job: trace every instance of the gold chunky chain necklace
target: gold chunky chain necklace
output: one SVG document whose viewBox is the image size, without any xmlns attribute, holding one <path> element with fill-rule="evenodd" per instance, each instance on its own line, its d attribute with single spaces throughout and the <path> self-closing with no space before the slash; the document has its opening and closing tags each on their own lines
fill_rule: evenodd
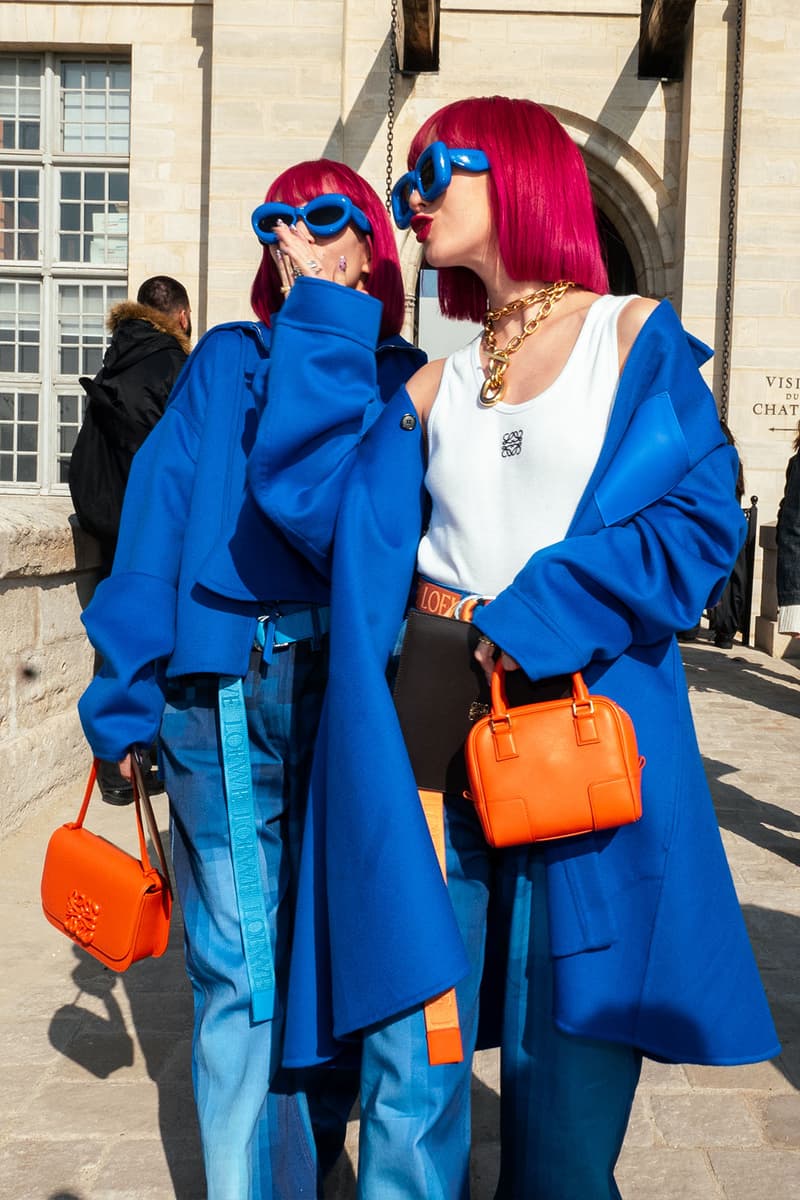
<svg viewBox="0 0 800 1200">
<path fill-rule="evenodd" d="M 570 288 L 576 285 L 571 281 L 561 280 L 497 309 L 487 311 L 483 319 L 484 329 L 483 339 L 489 357 L 489 373 L 482 385 L 479 396 L 480 403 L 487 408 L 495 405 L 501 398 L 505 389 L 505 377 L 511 356 L 519 350 L 525 340 L 535 332 Z M 498 351 L 494 325 L 501 317 L 536 304 L 540 305 L 535 315 L 524 324 L 521 333 L 513 336 L 502 351 Z"/>
</svg>

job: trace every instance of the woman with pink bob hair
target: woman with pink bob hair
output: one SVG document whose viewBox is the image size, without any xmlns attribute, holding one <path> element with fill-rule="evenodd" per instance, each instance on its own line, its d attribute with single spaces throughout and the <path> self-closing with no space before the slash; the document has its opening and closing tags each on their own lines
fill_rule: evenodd
<svg viewBox="0 0 800 1200">
<path fill-rule="evenodd" d="M 370 184 L 345 164 L 323 158 L 297 164 L 280 174 L 266 191 L 265 204 L 280 202 L 286 205 L 301 205 L 311 196 L 343 194 L 365 215 L 370 228 L 362 232 L 369 260 L 369 271 L 364 273 L 361 287 L 383 304 L 380 337 L 387 338 L 400 333 L 404 317 L 404 294 L 394 234 L 383 204 Z M 279 312 L 287 292 L 281 290 L 284 278 L 271 251 L 275 243 L 268 243 L 263 246 L 262 259 L 251 288 L 251 305 L 265 325 L 271 325 L 273 316 Z M 333 260 L 341 245 L 325 245 L 326 256 Z M 302 263 L 302 271 L 309 274 L 309 268 Z"/>
<path fill-rule="evenodd" d="M 281 1070 L 283 1030 L 301 834 L 311 765 L 328 668 L 329 590 L 325 575 L 313 569 L 247 498 L 246 466 L 273 372 L 295 373 L 291 362 L 278 363 L 271 354 L 273 329 L 296 279 L 272 232 L 278 220 L 303 249 L 303 271 L 337 280 L 337 295 L 359 290 L 382 310 L 372 354 L 381 392 L 388 398 L 425 359 L 398 335 L 403 317 L 403 289 L 393 232 L 384 207 L 373 189 L 345 164 L 319 159 L 298 164 L 279 175 L 251 217 L 262 255 L 251 293 L 256 321 L 219 325 L 202 337 L 175 385 L 165 415 L 136 456 L 126 496 L 114 569 L 85 612 L 86 629 L 103 656 L 103 669 L 80 701 L 82 724 L 95 753 L 130 770 L 129 754 L 159 737 L 161 762 L 170 804 L 173 863 L 183 916 L 186 966 L 194 994 L 193 1078 L 205 1170 L 205 1185 L 192 1192 L 212 1200 L 294 1200 L 322 1195 L 322 1179 L 342 1148 L 349 1111 L 359 1085 L 353 1065 L 300 1073 Z"/>
<path fill-rule="evenodd" d="M 430 116 L 413 138 L 408 155 L 408 163 L 415 163 L 426 146 L 437 140 L 451 146 L 473 145 L 477 126 L 481 128 L 480 145 L 493 167 L 486 177 L 491 215 L 499 256 L 511 281 L 571 279 L 590 292 L 601 293 L 608 291 L 606 268 L 598 236 L 595 207 L 581 154 L 563 127 L 547 110 L 530 102 L 494 97 L 490 101 L 474 98 L 458 101 Z M 442 311 L 448 317 L 482 322 L 487 306 L 486 288 L 480 277 L 466 267 L 453 266 L 439 269 L 439 298 Z"/>
<path fill-rule="evenodd" d="M 292 449 L 282 460 L 283 487 L 253 488 L 263 509 L 313 561 L 330 565 L 333 621 L 327 729 L 320 733 L 297 908 L 285 1055 L 293 1064 L 319 1062 L 347 1038 L 362 1037 L 360 1200 L 467 1200 L 470 1192 L 470 1063 L 477 1040 L 501 1046 L 501 1155 L 497 1200 L 621 1200 L 614 1173 L 644 1058 L 723 1065 L 772 1058 L 779 1046 L 731 881 L 695 737 L 676 637 L 722 592 L 745 532 L 735 493 L 737 463 L 699 369 L 711 352 L 684 331 L 669 302 L 609 294 L 589 181 L 578 149 L 552 114 L 532 101 L 494 97 L 457 101 L 430 116 L 412 141 L 407 170 L 391 193 L 395 222 L 415 236 L 438 277 L 444 312 L 483 321 L 482 334 L 446 359 L 424 365 L 387 405 L 375 405 L 374 340 L 381 316 L 373 298 L 309 276 L 292 291 L 275 337 L 275 354 L 295 365 Z M 538 841 L 525 829 L 500 846 L 488 843 L 471 796 L 450 768 L 439 783 L 427 762 L 440 734 L 436 708 L 401 728 L 386 678 L 409 599 L 414 613 L 403 635 L 398 682 L 426 616 L 431 640 L 443 635 L 441 618 L 470 617 L 477 632 L 474 655 L 488 682 L 498 670 L 532 702 L 572 692 L 574 674 L 628 711 L 642 756 L 641 802 L 616 827 Z M 418 713 L 443 673 L 432 650 L 419 668 Z M 274 375 L 268 408 L 285 409 L 283 374 Z M 281 229 L 280 246 L 299 270 L 305 255 Z M 308 467 L 337 485 L 310 495 Z M 532 761 L 526 798 L 535 803 L 540 772 Z M 333 370 L 348 382 L 330 399 Z M 416 753 L 421 723 L 426 755 Z"/>
</svg>

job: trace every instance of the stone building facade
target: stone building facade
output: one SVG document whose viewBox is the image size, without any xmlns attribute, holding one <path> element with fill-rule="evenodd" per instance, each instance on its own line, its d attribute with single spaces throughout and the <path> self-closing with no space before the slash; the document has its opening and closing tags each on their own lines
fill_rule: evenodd
<svg viewBox="0 0 800 1200">
<path fill-rule="evenodd" d="M 5 0 L 0 9 L 0 529 L 0 608 L 7 708 L 0 720 L 2 794 L 28 795 L 0 823 L 7 827 L 47 793 L 45 765 L 32 765 L 31 733 L 80 745 L 72 706 L 91 669 L 76 617 L 94 560 L 67 525 L 66 460 L 80 419 L 77 375 L 95 370 L 103 347 L 102 307 L 155 272 L 176 275 L 190 290 L 198 332 L 219 321 L 249 316 L 248 292 L 259 257 L 248 219 L 273 175 L 296 160 L 323 155 L 343 159 L 385 190 L 388 111 L 393 108 L 394 176 L 402 172 L 407 141 L 422 119 L 451 98 L 500 92 L 534 98 L 554 111 L 583 150 L 600 211 L 638 292 L 670 297 L 688 327 L 715 348 L 707 376 L 741 448 L 748 494 L 758 494 L 762 522 L 774 520 L 785 465 L 800 415 L 800 94 L 800 18 L 793 0 L 507 0 L 500 7 L 481 0 L 151 0 L 144 6 L 124 0 Z M 389 76 L 392 7 L 400 17 L 401 66 L 415 65 L 403 50 L 419 34 L 425 71 Z M 417 242 L 400 235 L 412 336 L 421 260 Z M 62 706 L 40 700 L 36 655 L 46 676 L 60 671 Z M 758 637 L 777 654 L 786 650 L 775 634 L 769 585 Z M 43 638 L 61 633 L 70 645 L 57 665 L 42 653 Z M 647 37 L 668 51 L 645 76 L 642 49 Z M 27 769 L 29 787 L 8 785 Z"/>
</svg>

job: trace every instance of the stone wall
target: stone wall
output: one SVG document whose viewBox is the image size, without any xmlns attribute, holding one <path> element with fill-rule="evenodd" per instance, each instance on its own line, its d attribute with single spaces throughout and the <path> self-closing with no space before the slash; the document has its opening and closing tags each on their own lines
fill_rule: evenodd
<svg viewBox="0 0 800 1200">
<path fill-rule="evenodd" d="M 92 675 L 93 655 L 79 618 L 94 589 L 99 556 L 96 543 L 76 526 L 70 500 L 58 497 L 0 497 L 0 626 L 2 633 L 0 684 L 0 838 L 38 809 L 52 805 L 72 799 L 77 813 L 81 784 L 88 770 L 89 752 L 77 717 L 76 702 Z"/>
<path fill-rule="evenodd" d="M 757 493 L 765 524 L 775 519 L 784 484 L 785 469 L 800 418 L 800 210 L 797 193 L 800 180 L 800 74 L 797 69 L 797 53 L 800 46 L 800 10 L 793 0 L 747 0 L 745 7 L 733 311 L 730 413 L 729 423 L 738 440 L 745 469 L 748 493 Z"/>
</svg>

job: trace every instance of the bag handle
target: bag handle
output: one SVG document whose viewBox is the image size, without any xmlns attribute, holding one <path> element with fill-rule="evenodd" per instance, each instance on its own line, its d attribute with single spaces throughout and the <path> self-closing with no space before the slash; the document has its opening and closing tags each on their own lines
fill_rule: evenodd
<svg viewBox="0 0 800 1200">
<path fill-rule="evenodd" d="M 96 780 L 98 759 L 93 758 L 86 787 L 81 807 L 78 815 L 75 821 L 70 823 L 70 828 L 81 828 L 83 825 Z"/>
<path fill-rule="evenodd" d="M 507 699 L 505 687 L 505 670 L 499 658 L 495 661 L 491 682 L 491 715 L 493 719 L 502 719 L 507 717 Z"/>
<path fill-rule="evenodd" d="M 499 657 L 495 663 L 491 681 L 491 716 L 493 720 L 508 720 L 508 704 L 505 686 L 505 670 Z M 594 711 L 594 707 L 591 696 L 586 685 L 581 672 L 572 672 L 573 712 L 576 717 L 584 714 L 579 714 L 578 709 L 586 710 L 590 713 Z"/>
<path fill-rule="evenodd" d="M 172 888 L 161 836 L 155 818 L 150 799 L 143 779 L 140 760 L 136 751 L 131 751 L 132 781 L 140 847 L 142 852 L 142 863 L 146 871 L 152 869 L 147 850 L 142 821 L 141 808 L 144 810 L 152 841 L 156 850 L 167 892 L 172 896 Z"/>
<path fill-rule="evenodd" d="M 163 845 L 147 790 L 142 776 L 141 765 L 136 752 L 131 751 L 131 777 L 141 861 L 145 873 L 153 870 L 147 847 L 142 818 L 143 807 L 151 838 L 156 850 L 167 891 L 172 897 L 172 888 Z M 75 821 L 69 824 L 70 828 L 82 828 L 96 781 L 98 760 L 93 758 L 80 811 Z"/>
</svg>

